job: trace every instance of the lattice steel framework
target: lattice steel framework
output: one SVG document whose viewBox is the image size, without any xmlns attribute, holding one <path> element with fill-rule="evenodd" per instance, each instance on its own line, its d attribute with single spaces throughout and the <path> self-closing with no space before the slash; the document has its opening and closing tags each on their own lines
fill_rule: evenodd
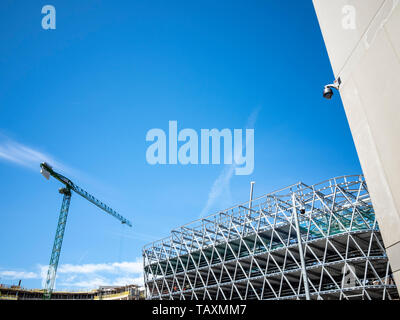
<svg viewBox="0 0 400 320">
<path fill-rule="evenodd" d="M 398 296 L 365 181 L 362 175 L 334 178 L 312 186 L 300 182 L 252 201 L 200 219 L 173 230 L 170 237 L 146 245 L 143 250 L 145 283 L 148 298 L 153 299 L 304 299 L 305 295 L 301 272 L 299 249 L 293 213 L 298 215 L 311 299 L 392 299 Z"/>
</svg>

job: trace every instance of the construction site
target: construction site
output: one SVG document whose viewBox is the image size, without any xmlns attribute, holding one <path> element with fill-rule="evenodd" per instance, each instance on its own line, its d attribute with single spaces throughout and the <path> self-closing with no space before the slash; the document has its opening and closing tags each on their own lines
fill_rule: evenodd
<svg viewBox="0 0 400 320">
<path fill-rule="evenodd" d="M 40 166 L 42 175 L 48 180 L 53 177 L 64 185 L 59 191 L 63 198 L 60 212 L 49 265 L 44 287 L 43 289 L 30 289 L 22 288 L 19 281 L 18 285 L 10 285 L 0 284 L 0 300 L 41 300 L 45 299 L 62 300 L 135 300 L 144 299 L 144 295 L 143 291 L 139 286 L 134 284 L 123 286 L 101 286 L 97 289 L 89 291 L 54 291 L 56 277 L 68 215 L 72 192 L 74 192 L 90 202 L 108 214 L 119 220 L 124 225 L 132 226 L 131 222 L 123 217 L 114 210 L 75 184 L 69 179 L 62 175 L 54 171 L 50 165 L 46 163 L 41 163 Z"/>
<path fill-rule="evenodd" d="M 1 266 L 0 300 L 400 300 L 400 151 L 399 146 L 400 56 L 400 5 L 398 0 L 342 1 L 311 0 L 323 38 L 306 38 L 314 26 L 305 24 L 310 18 L 295 24 L 288 24 L 298 16 L 287 18 L 286 38 L 276 34 L 275 26 L 282 22 L 263 26 L 270 38 L 262 51 L 257 47 L 261 36 L 254 33 L 261 29 L 249 15 L 246 25 L 255 27 L 239 35 L 207 30 L 209 9 L 198 20 L 205 25 L 170 42 L 184 28 L 173 19 L 152 30 L 147 23 L 158 13 L 150 7 L 146 24 L 127 31 L 138 32 L 135 38 L 130 34 L 119 35 L 125 47 L 127 38 L 142 39 L 128 48 L 114 45 L 116 37 L 104 22 L 111 8 L 104 7 L 104 18 L 99 18 L 111 45 L 101 39 L 77 48 L 72 59 L 81 62 L 82 74 L 64 62 L 66 58 L 54 60 L 55 65 L 68 67 L 54 76 L 24 80 L 15 84 L 16 94 L 9 94 L 10 116 L 5 121 L 16 126 L 10 132 L 24 130 L 29 144 L 43 145 L 66 162 L 78 164 L 84 172 L 98 161 L 86 185 L 134 216 L 139 232 L 133 236 L 124 234 L 134 223 L 72 181 L 78 176 L 55 159 L 27 146 L 7 140 L 0 150 L 0 158 L 22 168 L 20 172 L 0 168 L 8 185 L 1 190 L 4 216 L 4 256 L 11 260 L 10 266 Z M 87 204 L 126 229 L 119 231 L 102 221 L 90 230 L 90 247 L 83 227 L 71 236 L 70 253 L 83 243 L 94 252 L 86 261 L 87 248 L 66 257 L 72 266 L 92 266 L 92 261 L 104 265 L 113 280 L 94 276 L 86 291 L 61 290 L 60 288 L 87 288 L 82 282 L 56 283 L 65 232 L 72 198 L 79 196 L 84 203 L 72 209 L 84 214 Z M 36 184 L 39 169 L 44 178 L 58 184 L 58 220 L 46 260 L 45 273 L 25 271 L 37 261 L 44 260 L 36 255 L 50 241 L 47 237 L 50 212 L 56 213 L 47 193 Z M 244 167 L 244 155 L 250 149 L 252 155 L 251 170 L 243 176 L 269 182 L 265 192 L 283 184 L 284 188 L 253 198 L 254 181 L 250 183 L 250 196 L 246 202 L 234 205 L 243 184 L 231 185 L 232 172 Z M 242 141 L 242 129 L 216 129 L 239 123 L 248 111 L 245 106 L 266 105 L 258 142 L 260 170 L 254 173 L 254 128 L 259 108 L 250 115 L 246 127 L 246 147 Z M 46 86 L 26 97 L 18 107 L 16 97 L 27 90 L 21 84 L 43 83 L 71 70 L 72 89 L 61 83 L 53 91 L 60 94 L 42 103 L 41 99 L 48 94 Z M 317 56 L 301 56 L 298 52 L 320 50 L 309 47 L 316 39 L 326 46 L 333 73 L 324 83 L 313 83 L 326 61 L 301 69 L 306 58 L 313 64 Z M 31 133 L 37 123 L 13 113 L 31 102 L 36 97 L 37 108 L 47 117 L 38 128 L 49 122 L 55 126 Z M 112 269 L 113 259 L 123 238 L 130 239 L 128 264 L 136 258 L 135 267 Z M 201 129 L 206 122 L 215 129 L 202 129 L 200 150 L 197 131 L 188 127 L 177 132 L 177 122 L 166 110 L 171 107 L 173 117 L 184 118 L 173 104 L 179 100 L 189 112 L 184 125 Z M 66 124 L 78 122 L 86 131 L 68 129 L 77 136 L 64 146 L 59 143 L 65 133 L 56 135 L 61 117 Z M 195 164 L 216 165 L 220 164 L 223 138 L 224 166 L 221 171 L 197 171 L 192 175 L 177 165 Z M 337 91 L 345 111 L 331 122 L 332 111 L 326 106 Z M 154 142 L 149 148 L 156 156 L 146 163 L 136 148 L 143 145 L 143 136 Z M 95 53 L 108 53 L 116 59 L 80 57 L 94 47 Z M 304 42 L 294 42 L 292 31 L 304 23 Z M 144 51 L 156 35 L 167 44 Z M 46 54 L 43 64 L 27 63 L 34 70 L 49 70 Z M 155 120 L 168 120 L 171 129 L 168 137 Z M 197 219 L 182 225 L 188 216 L 187 207 L 193 205 Z M 75 227 L 88 226 L 93 218 L 89 214 L 75 223 Z M 17 228 L 26 238 L 18 243 L 9 240 Z M 171 13 L 182 11 L 182 21 L 194 25 L 179 4 Z M 232 63 L 218 72 L 226 78 L 210 77 L 225 61 Z M 219 18 L 227 13 L 223 7 L 220 16 L 215 16 L 217 30 L 226 23 Z M 226 41 L 219 54 L 203 60 L 203 54 L 213 52 Z M 97 270 L 64 273 L 64 275 L 94 275 Z M 175 48 L 168 60 L 155 61 L 161 54 Z M 110 60 L 112 64 L 103 74 L 93 72 Z M 68 102 L 53 114 L 52 101 Z M 155 133 L 144 135 L 148 125 L 140 127 L 147 118 Z M 203 43 L 194 40 L 199 30 L 206 30 Z M 37 39 L 28 33 L 14 44 L 15 49 L 26 39 Z M 265 65 L 258 75 L 260 65 L 245 65 L 259 58 Z M 32 282 L 37 289 L 24 288 L 19 279 Z M 160 33 L 169 23 L 175 26 L 170 35 Z M 291 182 L 334 177 L 318 183 Z M 17 61 L 10 65 L 10 75 L 23 64 Z M 177 92 L 164 85 L 174 78 Z M 86 91 L 75 95 L 68 101 L 65 92 Z M 190 51 L 179 48 L 190 38 Z M 238 8 L 238 18 L 230 18 L 234 22 L 246 17 Z M 232 150 L 232 135 L 241 139 Z M 188 83 L 196 89 L 193 93 L 181 85 Z M 275 47 L 282 47 L 282 52 L 269 56 Z M 37 230 L 37 244 L 28 246 Z M 227 29 L 246 31 L 241 24 Z M 228 78 L 235 86 L 221 87 Z M 69 33 L 66 42 L 54 46 L 67 49 Z M 155 86 L 167 70 L 172 73 Z M 20 281 L 15 284 L 1 284 L 2 280 Z M 241 36 L 243 42 L 236 48 L 232 46 Z M 37 170 L 30 178 L 23 170 Z M 111 104 L 130 106 L 113 110 Z M 126 64 L 117 65 L 125 53 Z M 215 38 L 206 49 L 211 32 Z M 93 82 L 104 79 L 103 88 Z M 178 98 L 182 92 L 189 94 L 185 99 Z M 131 24 L 131 16 L 120 21 Z M 166 165 L 153 171 L 152 165 Z M 21 189 L 20 180 L 30 186 Z M 98 63 L 85 70 L 92 60 Z M 117 25 L 117 33 L 127 29 Z M 242 85 L 243 96 L 236 96 Z M 264 94 L 275 89 L 279 94 Z M 242 69 L 243 74 L 228 73 Z M 131 75 L 142 68 L 143 74 Z M 114 264 L 123 264 L 119 256 Z M 192 60 L 185 60 L 192 50 Z M 247 130 L 252 137 L 247 144 Z M 361 174 L 338 176 L 349 172 Z M 83 17 L 80 23 L 93 20 Z M 74 155 L 81 152 L 83 161 Z M 330 120 L 318 125 L 319 119 Z M 40 47 L 51 47 L 46 41 Z M 137 50 L 143 56 L 133 57 Z M 213 116 L 222 122 L 211 122 Z M 81 39 L 80 33 L 70 38 Z M 264 131 L 266 122 L 272 126 Z M 262 16 L 259 23 L 269 20 Z M 226 57 L 239 52 L 240 56 Z M 297 47 L 283 47 L 295 43 Z M 98 48 L 93 43 L 106 45 Z M 139 93 L 148 93 L 139 99 Z M 126 284 L 105 286 L 99 284 Z"/>
<path fill-rule="evenodd" d="M 90 291 L 53 291 L 52 294 L 51 299 L 56 300 L 141 300 L 145 298 L 143 289 L 136 285 L 129 285 L 120 287 L 108 286 L 103 286 Z M 44 289 L 29 289 L 16 285 L 8 285 L 0 284 L 0 300 L 42 300 L 46 292 Z"/>
<path fill-rule="evenodd" d="M 366 182 L 362 174 L 333 178 L 311 186 L 301 182 L 254 199 L 252 182 L 249 201 L 189 223 L 172 230 L 169 237 L 150 243 L 143 248 L 143 256 L 145 289 L 135 285 L 117 286 L 104 286 L 88 291 L 54 291 L 54 282 L 57 268 L 49 267 L 47 280 L 52 286 L 47 285 L 42 289 L 27 289 L 17 285 L 0 285 L 0 300 L 139 300 L 143 299 L 162 300 L 248 300 L 252 299 L 265 300 L 376 300 L 393 300 L 399 297 Z"/>
</svg>

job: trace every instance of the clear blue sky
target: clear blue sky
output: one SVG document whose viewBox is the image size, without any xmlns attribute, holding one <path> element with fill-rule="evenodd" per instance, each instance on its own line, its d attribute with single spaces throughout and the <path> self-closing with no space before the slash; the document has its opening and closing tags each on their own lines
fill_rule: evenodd
<svg viewBox="0 0 400 320">
<path fill-rule="evenodd" d="M 310 185 L 335 176 L 362 173 L 340 98 L 336 93 L 331 101 L 323 100 L 322 87 L 334 79 L 323 40 L 311 1 L 94 1 L 40 1 L 2 0 L 0 7 L 0 283 L 14 283 L 21 279 L 25 287 L 41 287 L 40 269 L 48 264 L 62 198 L 58 193 L 59 183 L 53 179 L 46 181 L 39 173 L 39 158 L 43 155 L 55 161 L 73 181 L 105 202 L 134 223 L 130 230 L 77 195 L 73 195 L 60 262 L 64 269 L 57 281 L 57 288 L 83 288 L 134 280 L 140 277 L 141 251 L 144 244 L 169 235 L 170 230 L 199 217 L 204 208 L 210 213 L 247 200 L 250 180 L 256 181 L 255 195 L 261 195 L 301 180 Z M 214 200 L 206 207 L 213 185 L 224 173 L 225 165 L 153 166 L 146 163 L 146 132 L 153 128 L 168 129 L 168 120 L 177 120 L 179 129 L 245 128 L 248 117 L 258 109 L 255 125 L 255 169 L 251 176 L 234 176 L 221 185 Z M 56 7 L 56 30 L 42 30 L 41 7 L 50 3 Z"/>
</svg>

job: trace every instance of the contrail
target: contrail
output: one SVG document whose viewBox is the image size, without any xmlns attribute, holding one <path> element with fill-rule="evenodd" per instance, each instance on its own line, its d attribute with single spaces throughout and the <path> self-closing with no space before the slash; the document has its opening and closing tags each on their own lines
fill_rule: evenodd
<svg viewBox="0 0 400 320">
<path fill-rule="evenodd" d="M 206 204 L 202 210 L 200 214 L 200 218 L 210 214 L 210 210 L 221 197 L 224 193 L 228 195 L 228 198 L 230 198 L 230 183 L 235 171 L 237 164 L 233 163 L 233 164 L 226 166 L 222 171 L 218 177 L 214 182 L 209 193 L 208 198 Z M 248 118 L 246 125 L 246 128 L 250 129 L 255 127 L 254 126 L 258 116 L 258 114 L 261 108 L 259 107 L 252 112 Z M 242 149 L 245 147 L 243 145 Z"/>
</svg>

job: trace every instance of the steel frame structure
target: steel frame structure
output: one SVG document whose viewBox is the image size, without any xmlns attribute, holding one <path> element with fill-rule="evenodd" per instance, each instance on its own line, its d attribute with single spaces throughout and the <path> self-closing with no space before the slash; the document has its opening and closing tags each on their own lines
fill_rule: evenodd
<svg viewBox="0 0 400 320">
<path fill-rule="evenodd" d="M 248 202 L 192 222 L 173 230 L 169 237 L 150 243 L 143 248 L 144 278 L 148 299 L 305 299 L 305 294 L 294 214 L 298 211 L 298 220 L 310 295 L 311 299 L 389 299 L 398 298 L 397 292 L 366 184 L 362 175 L 354 175 L 335 178 L 310 186 L 301 182 L 252 200 L 251 209 Z"/>
</svg>

